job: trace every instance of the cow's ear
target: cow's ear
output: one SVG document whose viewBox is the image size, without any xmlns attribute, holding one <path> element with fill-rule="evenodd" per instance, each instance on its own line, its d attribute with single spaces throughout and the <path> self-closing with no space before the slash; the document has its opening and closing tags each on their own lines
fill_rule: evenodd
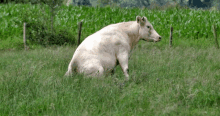
<svg viewBox="0 0 220 116">
<path fill-rule="evenodd" d="M 136 18 L 137 23 L 140 23 L 141 22 L 141 18 L 142 17 L 138 16 Z"/>
<path fill-rule="evenodd" d="M 144 22 L 148 21 L 147 20 L 147 18 L 143 16 L 141 20 Z"/>
<path fill-rule="evenodd" d="M 142 21 L 146 22 L 145 21 L 144 16 L 143 18 L 142 16 Z"/>
<path fill-rule="evenodd" d="M 141 17 L 143 18 L 139 17 L 139 21 L 136 21 L 141 25 L 139 26 L 144 26 L 146 24 L 147 20 L 147 18 L 145 17 Z"/>
</svg>

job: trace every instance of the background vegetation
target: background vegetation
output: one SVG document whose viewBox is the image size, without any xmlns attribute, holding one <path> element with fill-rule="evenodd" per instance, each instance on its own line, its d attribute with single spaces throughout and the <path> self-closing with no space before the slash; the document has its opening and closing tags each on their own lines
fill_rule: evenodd
<svg viewBox="0 0 220 116">
<path fill-rule="evenodd" d="M 33 5 L 29 4 L 8 4 L 0 5 L 0 92 L 0 116 L 9 115 L 206 115 L 213 116 L 220 115 L 220 75 L 219 70 L 220 56 L 217 49 L 213 47 L 214 43 L 213 34 L 211 28 L 213 24 L 220 26 L 220 17 L 219 11 L 214 8 L 206 10 L 200 10 L 185 8 L 180 6 L 154 7 L 153 9 L 143 8 L 124 8 L 108 6 L 104 7 L 97 7 L 52 5 L 38 4 Z M 110 24 L 126 21 L 135 20 L 137 15 L 146 16 L 156 30 L 164 39 L 158 43 L 152 43 L 140 42 L 135 48 L 129 62 L 130 75 L 131 79 L 125 83 L 123 73 L 118 65 L 115 75 L 99 78 L 86 78 L 82 75 L 76 75 L 73 77 L 64 77 L 69 62 L 76 48 L 75 43 L 77 35 L 78 22 L 83 20 L 82 39 L 104 27 Z M 28 45 L 30 49 L 26 51 L 17 49 L 23 49 L 22 31 L 23 31 L 23 22 L 27 22 L 27 33 Z M 171 24 L 174 28 L 173 37 L 174 48 L 168 48 L 170 28 Z M 218 28 L 217 32 L 219 37 L 220 30 Z"/>
<path fill-rule="evenodd" d="M 49 5 L 13 4 L 8 4 L 4 5 L 0 5 L 0 26 L 0 49 L 17 48 L 15 49 L 23 48 L 23 38 L 22 40 L 23 32 L 23 23 L 27 21 L 27 38 L 30 49 L 40 44 L 46 46 L 46 45 L 55 44 L 61 45 L 66 44 L 74 44 L 77 36 L 78 22 L 83 20 L 82 39 L 88 36 L 106 26 L 110 24 L 115 23 L 126 21 L 135 20 L 137 15 L 146 16 L 152 24 L 156 30 L 162 37 L 166 39 L 159 44 L 167 44 L 169 35 L 170 26 L 172 25 L 174 29 L 173 35 L 175 44 L 178 45 L 197 45 L 202 47 L 211 46 L 213 39 L 213 35 L 211 27 L 214 23 L 218 28 L 220 25 L 219 17 L 220 15 L 219 11 L 214 9 L 208 10 L 183 9 L 179 6 L 171 6 L 167 8 L 156 8 L 151 10 L 147 9 L 131 8 L 107 7 L 89 7 L 83 6 L 77 7 L 69 6 L 71 7 L 62 6 L 57 10 L 55 10 L 55 14 L 52 16 Z M 219 29 L 217 33 L 220 33 Z"/>
</svg>

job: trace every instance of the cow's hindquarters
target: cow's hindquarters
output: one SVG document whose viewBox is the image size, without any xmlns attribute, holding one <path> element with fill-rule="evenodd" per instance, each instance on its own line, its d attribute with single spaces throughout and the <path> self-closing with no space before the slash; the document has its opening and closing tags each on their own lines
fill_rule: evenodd
<svg viewBox="0 0 220 116">
<path fill-rule="evenodd" d="M 82 73 L 86 75 L 87 76 L 91 76 L 93 77 L 98 76 L 102 76 L 104 72 L 104 68 L 103 67 L 98 59 L 96 59 L 90 58 L 92 59 L 88 59 L 84 62 L 79 64 L 81 65 L 78 66 L 78 73 Z"/>
</svg>

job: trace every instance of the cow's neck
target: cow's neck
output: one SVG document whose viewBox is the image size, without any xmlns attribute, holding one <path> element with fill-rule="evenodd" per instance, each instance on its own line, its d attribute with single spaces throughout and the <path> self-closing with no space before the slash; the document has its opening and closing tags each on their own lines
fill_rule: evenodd
<svg viewBox="0 0 220 116">
<path fill-rule="evenodd" d="M 129 33 L 127 33 L 129 37 L 129 43 L 131 50 L 135 47 L 135 44 L 136 46 L 140 38 L 139 33 L 139 26 L 137 22 L 135 20 L 129 27 L 127 32 Z"/>
</svg>

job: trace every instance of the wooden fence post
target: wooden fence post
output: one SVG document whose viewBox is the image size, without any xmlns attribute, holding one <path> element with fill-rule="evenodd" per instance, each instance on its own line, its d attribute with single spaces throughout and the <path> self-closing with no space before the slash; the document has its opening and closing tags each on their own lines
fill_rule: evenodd
<svg viewBox="0 0 220 116">
<path fill-rule="evenodd" d="M 199 30 L 197 33 L 197 40 L 199 35 Z"/>
<path fill-rule="evenodd" d="M 78 47 L 80 44 L 80 40 L 81 34 L 82 22 L 81 20 L 78 25 Z"/>
<path fill-rule="evenodd" d="M 172 47 L 172 39 L 173 27 L 171 25 L 170 32 L 170 39 L 169 46 Z"/>
<path fill-rule="evenodd" d="M 213 33 L 215 41 L 216 47 L 218 50 L 219 48 L 219 44 L 217 39 L 216 28 L 214 24 L 213 26 Z"/>
<path fill-rule="evenodd" d="M 26 23 L 24 23 L 23 32 L 23 38 L 24 46 L 25 50 L 27 50 L 26 41 Z"/>
</svg>

